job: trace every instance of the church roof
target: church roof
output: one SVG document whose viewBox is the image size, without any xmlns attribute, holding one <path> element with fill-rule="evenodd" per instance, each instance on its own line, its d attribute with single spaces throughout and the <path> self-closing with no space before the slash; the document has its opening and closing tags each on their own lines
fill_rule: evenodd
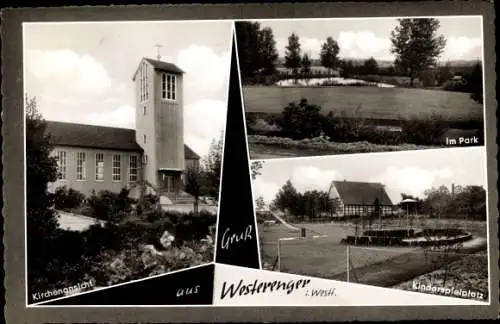
<svg viewBox="0 0 500 324">
<path fill-rule="evenodd" d="M 119 128 L 81 124 L 63 122 L 47 121 L 47 127 L 46 132 L 51 135 L 51 140 L 54 145 L 63 146 L 79 147 L 101 149 L 105 149 L 123 151 L 132 151 L 141 152 L 144 150 L 137 144 L 134 129 Z M 199 159 L 200 157 L 191 149 L 185 144 L 184 149 L 185 159 Z"/>
<path fill-rule="evenodd" d="M 143 60 L 147 62 L 152 65 L 155 70 L 156 70 L 177 74 L 184 74 L 185 72 L 176 65 L 172 63 L 167 62 L 153 59 L 149 58 L 144 58 L 140 61 L 142 62 Z M 134 81 L 139 69 L 140 65 L 140 63 L 138 67 L 132 78 Z"/>
<path fill-rule="evenodd" d="M 393 204 L 381 183 L 360 182 L 340 181 L 333 181 L 332 183 L 335 187 L 340 197 L 345 205 L 373 205 L 376 199 L 378 198 L 380 205 L 393 205 Z"/>
<path fill-rule="evenodd" d="M 182 74 L 185 73 L 184 71 L 177 66 L 175 64 L 153 59 L 148 58 L 144 58 L 144 60 L 145 60 L 151 64 L 155 69 L 167 72 Z"/>
</svg>

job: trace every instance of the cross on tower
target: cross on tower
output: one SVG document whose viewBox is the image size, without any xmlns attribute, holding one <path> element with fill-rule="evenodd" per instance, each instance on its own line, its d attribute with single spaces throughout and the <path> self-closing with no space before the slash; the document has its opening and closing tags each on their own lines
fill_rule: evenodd
<svg viewBox="0 0 500 324">
<path fill-rule="evenodd" d="M 157 47 L 157 59 L 160 60 L 161 58 L 160 50 L 163 45 L 157 44 L 154 46 Z"/>
</svg>

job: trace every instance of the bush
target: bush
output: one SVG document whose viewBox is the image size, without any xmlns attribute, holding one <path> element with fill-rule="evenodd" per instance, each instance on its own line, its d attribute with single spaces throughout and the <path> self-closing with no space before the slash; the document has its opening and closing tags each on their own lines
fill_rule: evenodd
<svg viewBox="0 0 500 324">
<path fill-rule="evenodd" d="M 447 80 L 449 81 L 444 82 L 442 88 L 447 91 L 466 92 L 468 91 L 468 87 L 466 83 L 464 82 L 459 82 L 451 80 Z"/>
<path fill-rule="evenodd" d="M 327 116 L 322 119 L 322 129 L 325 135 L 329 137 L 332 141 L 337 142 L 353 142 L 361 140 L 360 137 L 360 130 L 364 125 L 364 121 L 361 119 L 348 117 L 343 113 L 340 115 L 335 116 L 331 111 Z"/>
<path fill-rule="evenodd" d="M 401 121 L 402 135 L 404 139 L 407 143 L 422 145 L 443 145 L 443 138 L 442 138 L 449 128 L 445 119 L 441 116 L 433 113 L 431 116 L 423 119 L 417 118 L 413 118 Z"/>
<path fill-rule="evenodd" d="M 186 241 L 198 240 L 210 234 L 210 227 L 216 224 L 216 216 L 208 211 L 201 210 L 197 216 L 192 213 L 185 215 L 175 227 L 176 243 L 182 245 Z"/>
<path fill-rule="evenodd" d="M 113 222 L 118 222 L 124 219 L 131 211 L 132 199 L 128 197 L 129 189 L 123 188 L 118 194 L 107 190 L 101 190 L 97 196 L 93 190 L 91 197 L 88 199 L 90 207 L 92 208 L 94 217 L 103 220 Z"/>
<path fill-rule="evenodd" d="M 323 117 L 320 113 L 321 108 L 320 106 L 308 103 L 307 99 L 302 98 L 298 104 L 294 102 L 289 103 L 287 107 L 285 107 L 282 113 L 281 128 L 284 136 L 294 139 L 299 139 L 315 137 L 322 134 L 321 125 Z"/>
<path fill-rule="evenodd" d="M 159 203 L 159 198 L 157 195 L 151 194 L 145 194 L 138 202 L 137 204 L 136 211 L 138 215 L 142 215 L 143 213 L 147 211 L 151 211 L 155 205 Z"/>
<path fill-rule="evenodd" d="M 85 196 L 80 192 L 76 190 L 71 188 L 68 190 L 66 186 L 62 186 L 57 188 L 54 193 L 53 196 L 54 201 L 54 205 L 56 209 L 65 210 L 77 208 L 81 205 L 85 198 Z"/>
</svg>

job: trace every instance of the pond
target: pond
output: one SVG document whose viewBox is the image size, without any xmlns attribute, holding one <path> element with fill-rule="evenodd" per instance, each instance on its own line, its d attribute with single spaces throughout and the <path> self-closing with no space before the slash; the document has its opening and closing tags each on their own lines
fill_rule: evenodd
<svg viewBox="0 0 500 324">
<path fill-rule="evenodd" d="M 324 77 L 326 78 L 294 79 L 289 79 L 281 80 L 275 83 L 275 85 L 280 86 L 286 87 L 295 86 L 314 86 L 341 85 L 364 85 L 377 87 L 390 88 L 394 88 L 395 86 L 390 84 L 384 83 L 370 82 L 362 80 L 356 79 L 337 77 Z"/>
</svg>

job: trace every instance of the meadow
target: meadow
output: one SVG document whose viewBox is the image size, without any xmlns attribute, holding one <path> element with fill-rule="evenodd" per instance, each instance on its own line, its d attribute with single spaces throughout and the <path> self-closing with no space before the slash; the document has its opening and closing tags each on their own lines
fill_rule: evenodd
<svg viewBox="0 0 500 324">
<path fill-rule="evenodd" d="M 434 113 L 438 114 L 450 121 L 463 122 L 473 121 L 478 122 L 483 122 L 483 106 L 471 100 L 468 93 L 454 92 L 432 89 L 361 87 L 342 86 L 326 87 L 290 87 L 268 86 L 243 86 L 243 95 L 246 112 L 280 113 L 287 104 L 293 101 L 298 101 L 302 98 L 307 98 L 310 103 L 322 106 L 322 113 L 327 114 L 330 110 L 334 113 L 344 113 L 348 116 L 352 116 L 353 112 L 359 107 L 359 111 L 363 118 L 378 119 L 386 119 L 390 120 L 418 116 L 426 117 Z"/>
</svg>

